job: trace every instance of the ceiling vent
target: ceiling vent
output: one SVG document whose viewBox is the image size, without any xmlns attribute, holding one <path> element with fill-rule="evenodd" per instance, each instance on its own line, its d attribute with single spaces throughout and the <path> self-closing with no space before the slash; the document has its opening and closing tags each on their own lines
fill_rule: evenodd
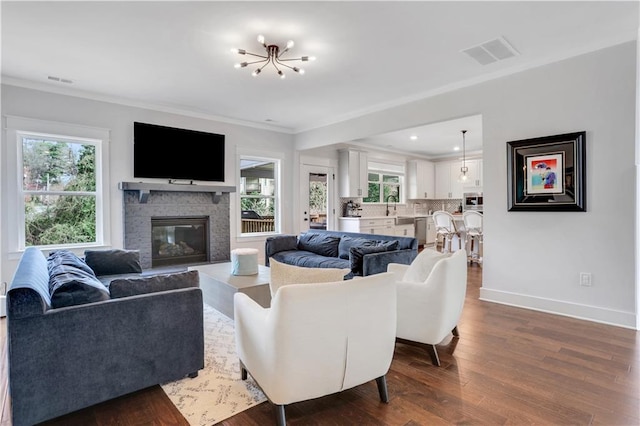
<svg viewBox="0 0 640 426">
<path fill-rule="evenodd" d="M 502 37 L 465 49 L 461 51 L 469 56 L 482 65 L 485 65 L 515 56 L 520 54 Z"/>
<path fill-rule="evenodd" d="M 48 80 L 70 84 L 74 83 L 73 82 L 72 80 L 58 77 L 54 76 L 47 76 Z"/>
</svg>

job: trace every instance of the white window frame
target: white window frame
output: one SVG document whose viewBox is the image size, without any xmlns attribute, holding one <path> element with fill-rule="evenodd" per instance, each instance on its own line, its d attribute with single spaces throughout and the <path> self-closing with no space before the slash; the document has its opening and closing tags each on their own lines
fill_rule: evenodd
<svg viewBox="0 0 640 426">
<path fill-rule="evenodd" d="M 407 188 L 405 176 L 406 170 L 403 165 L 392 163 L 386 163 L 381 161 L 377 161 L 369 161 L 367 173 L 367 186 L 369 185 L 368 174 L 371 173 L 380 175 L 381 179 L 383 174 L 398 176 L 399 178 L 400 198 L 397 202 L 397 204 L 404 204 L 406 201 L 406 194 Z M 386 203 L 384 200 L 376 202 L 367 202 L 365 203 L 363 198 L 363 204 L 369 205 L 382 204 Z M 384 192 L 381 191 L 381 198 Z M 380 185 L 385 185 L 382 181 Z"/>
<path fill-rule="evenodd" d="M 276 157 L 257 154 L 243 154 L 241 153 L 237 155 L 236 165 L 237 171 L 236 181 L 238 182 L 238 190 L 236 194 L 237 211 L 236 215 L 237 231 L 237 236 L 244 239 L 256 237 L 261 237 L 280 234 L 281 232 L 282 210 L 281 206 L 282 200 L 282 195 L 281 190 L 282 186 L 281 181 L 282 159 Z M 242 196 L 240 188 L 242 178 L 240 164 L 241 160 L 245 160 L 265 162 L 274 162 L 274 232 L 269 232 L 242 233 Z"/>
<path fill-rule="evenodd" d="M 7 214 L 6 227 L 3 231 L 9 238 L 8 253 L 21 253 L 26 248 L 25 235 L 25 209 L 22 173 L 23 164 L 22 157 L 22 140 L 24 136 L 95 145 L 96 209 L 96 241 L 88 243 L 67 244 L 38 246 L 38 248 L 50 250 L 61 249 L 78 249 L 102 247 L 110 245 L 109 195 L 108 186 L 109 179 L 108 172 L 108 157 L 110 137 L 110 130 L 79 125 L 12 116 L 6 116 L 6 143 L 7 152 L 5 164 L 7 173 L 6 186 L 2 187 L 8 196 L 4 201 L 13 204 L 12 209 L 4 205 L 3 210 Z M 50 195 L 61 195 L 51 191 Z"/>
</svg>

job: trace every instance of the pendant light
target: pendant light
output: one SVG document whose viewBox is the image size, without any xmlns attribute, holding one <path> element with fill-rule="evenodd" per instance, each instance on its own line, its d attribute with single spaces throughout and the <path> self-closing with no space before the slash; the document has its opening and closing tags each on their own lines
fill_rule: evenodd
<svg viewBox="0 0 640 426">
<path fill-rule="evenodd" d="M 462 166 L 460 170 L 460 174 L 457 181 L 465 183 L 468 179 L 468 169 L 466 166 L 466 156 L 465 135 L 467 131 L 468 130 L 462 130 L 463 146 L 463 155 Z"/>
</svg>

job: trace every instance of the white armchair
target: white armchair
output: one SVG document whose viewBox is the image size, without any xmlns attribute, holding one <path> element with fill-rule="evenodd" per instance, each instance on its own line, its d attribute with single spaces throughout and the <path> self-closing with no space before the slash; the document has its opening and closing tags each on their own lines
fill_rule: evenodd
<svg viewBox="0 0 640 426">
<path fill-rule="evenodd" d="M 397 290 L 397 342 L 416 345 L 426 348 L 434 365 L 440 365 L 436 347 L 451 332 L 458 338 L 457 324 L 461 315 L 466 294 L 467 266 L 466 252 L 462 249 L 451 254 L 443 254 L 431 249 L 424 249 L 410 265 L 388 264 L 388 271 L 395 275 Z"/>
<path fill-rule="evenodd" d="M 375 379 L 381 400 L 386 403 L 388 398 L 385 376 L 390 368 L 395 345 L 396 323 L 396 290 L 392 274 L 387 272 L 339 282 L 287 285 L 279 288 L 271 302 L 271 308 L 263 308 L 242 292 L 234 295 L 236 347 L 240 360 L 243 381 L 250 374 L 276 408 L 277 425 L 286 425 L 284 405 L 340 392 Z"/>
</svg>

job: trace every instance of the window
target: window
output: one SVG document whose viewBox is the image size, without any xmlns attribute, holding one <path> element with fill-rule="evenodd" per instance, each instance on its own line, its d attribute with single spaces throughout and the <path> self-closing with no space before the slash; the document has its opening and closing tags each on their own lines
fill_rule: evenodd
<svg viewBox="0 0 640 426">
<path fill-rule="evenodd" d="M 46 136 L 23 133 L 19 133 L 22 155 L 22 197 L 24 209 L 24 246 L 59 246 L 85 243 L 96 243 L 96 220 L 97 202 L 96 179 L 96 144 L 91 142 L 65 139 L 50 135 Z"/>
<path fill-rule="evenodd" d="M 240 181 L 241 231 L 241 236 L 279 232 L 279 186 L 278 182 L 280 161 L 272 159 L 240 156 Z"/>
<path fill-rule="evenodd" d="M 373 162 L 369 162 L 368 179 L 368 197 L 363 199 L 363 203 L 385 203 L 389 200 L 399 204 L 404 197 L 404 191 L 403 187 L 404 181 L 404 167 L 391 164 Z"/>
<path fill-rule="evenodd" d="M 14 117 L 7 117 L 7 140 L 16 140 L 15 144 L 8 149 L 7 168 L 10 172 L 10 191 L 15 197 L 17 209 L 9 216 L 10 224 L 6 232 L 17 241 L 12 249 L 19 250 L 32 246 L 47 248 L 74 248 L 105 245 L 105 218 L 108 207 L 103 199 L 104 181 L 103 148 L 108 142 L 108 130 Z M 17 157 L 17 162 L 8 160 Z"/>
</svg>

